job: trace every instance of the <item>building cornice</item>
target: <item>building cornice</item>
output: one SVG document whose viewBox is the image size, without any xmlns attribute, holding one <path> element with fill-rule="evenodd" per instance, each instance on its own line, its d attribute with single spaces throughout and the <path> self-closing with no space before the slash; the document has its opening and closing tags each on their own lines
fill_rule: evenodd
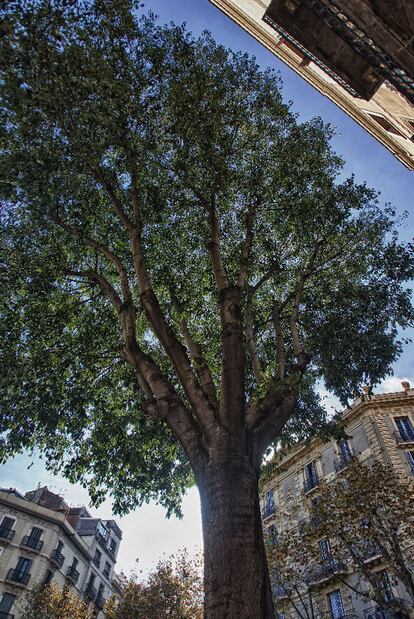
<svg viewBox="0 0 414 619">
<path fill-rule="evenodd" d="M 341 416 L 341 422 L 348 423 L 359 417 L 367 410 L 371 410 L 375 413 L 376 404 L 381 403 L 381 409 L 393 407 L 396 403 L 405 404 L 410 403 L 414 405 L 414 389 L 410 389 L 403 391 L 383 394 L 365 395 L 359 397 L 347 408 L 342 411 Z M 275 465 L 275 470 L 274 474 L 283 472 L 283 470 L 290 467 L 299 460 L 304 458 L 306 455 L 327 444 L 329 441 L 324 442 L 318 437 L 307 443 L 303 443 L 293 446 L 280 461 L 275 461 L 271 462 Z M 272 480 L 268 479 L 262 487 L 266 488 Z"/>
</svg>

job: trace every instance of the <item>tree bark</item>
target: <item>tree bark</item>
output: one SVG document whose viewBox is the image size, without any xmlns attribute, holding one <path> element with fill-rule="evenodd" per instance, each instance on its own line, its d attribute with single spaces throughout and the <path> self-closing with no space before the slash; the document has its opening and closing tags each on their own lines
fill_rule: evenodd
<svg viewBox="0 0 414 619">
<path fill-rule="evenodd" d="M 258 490 L 258 472 L 242 458 L 214 463 L 210 462 L 201 479 L 197 480 L 200 493 L 204 542 L 204 553 L 205 619 L 275 619 L 274 611 L 262 529 Z"/>
</svg>

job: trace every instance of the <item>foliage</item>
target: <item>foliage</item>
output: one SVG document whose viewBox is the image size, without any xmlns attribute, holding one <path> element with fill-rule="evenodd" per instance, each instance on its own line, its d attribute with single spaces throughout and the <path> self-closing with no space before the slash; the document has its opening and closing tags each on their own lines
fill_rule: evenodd
<svg viewBox="0 0 414 619">
<path fill-rule="evenodd" d="M 19 610 L 21 619 L 93 619 L 94 615 L 87 605 L 75 594 L 68 588 L 60 589 L 53 582 L 48 585 L 39 589 L 36 589 L 26 594 L 23 599 L 23 607 Z"/>
<path fill-rule="evenodd" d="M 108 619 L 151 619 L 155 617 L 173 619 L 201 619 L 203 615 L 203 602 L 201 569 L 201 558 L 197 556 L 190 559 L 185 551 L 181 551 L 176 557 L 163 558 L 158 563 L 154 571 L 150 573 L 144 581 L 138 579 L 136 575 L 129 579 L 123 578 L 122 593 L 120 599 L 113 597 L 108 601 L 105 609 Z"/>
<path fill-rule="evenodd" d="M 402 284 L 414 273 L 411 250 L 397 241 L 393 209 L 380 210 L 374 191 L 340 175 L 342 163 L 328 144 L 333 131 L 318 118 L 300 125 L 281 97 L 277 76 L 271 71 L 261 71 L 252 58 L 217 45 L 207 33 L 195 40 L 181 26 L 160 27 L 132 1 L 91 0 L 80 2 L 21 0 L 2 7 L 1 97 L 2 122 L 0 252 L 0 367 L 0 422 L 2 459 L 35 445 L 45 453 L 48 466 L 87 486 L 96 505 L 109 489 L 119 514 L 154 498 L 172 512 L 179 513 L 180 498 L 197 471 L 199 480 L 209 457 L 232 443 L 231 433 L 236 431 L 242 452 L 248 443 L 250 460 L 255 467 L 269 445 L 283 437 L 300 440 L 324 428 L 326 413 L 314 389 L 320 379 L 344 401 L 364 384 L 382 380 L 401 350 L 396 330 L 411 323 L 413 316 L 409 292 Z"/>
<path fill-rule="evenodd" d="M 407 548 L 413 543 L 412 526 L 414 519 L 413 495 L 414 489 L 412 481 L 381 462 L 366 464 L 354 459 L 334 481 L 321 483 L 317 495 L 310 506 L 307 517 L 296 503 L 292 502 L 286 516 L 292 525 L 279 536 L 275 544 L 268 534 L 268 547 L 275 590 L 277 597 L 287 599 L 296 606 L 296 611 L 300 617 L 319 617 L 322 611 L 318 607 L 318 578 L 321 574 L 330 575 L 362 597 L 376 601 L 380 607 L 386 609 L 395 608 L 396 600 L 390 598 L 382 580 L 378 576 L 378 565 L 371 560 L 381 556 L 381 566 L 387 570 L 391 583 L 402 583 L 414 601 L 414 579 L 413 566 Z M 352 581 L 346 576 L 348 568 L 357 578 Z M 329 540 L 321 551 L 320 540 Z M 302 497 L 301 502 L 306 504 L 306 499 Z"/>
</svg>

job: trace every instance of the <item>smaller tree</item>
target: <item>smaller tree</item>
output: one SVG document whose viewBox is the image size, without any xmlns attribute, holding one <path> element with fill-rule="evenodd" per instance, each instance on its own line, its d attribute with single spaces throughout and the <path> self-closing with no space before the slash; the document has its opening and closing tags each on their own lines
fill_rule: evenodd
<svg viewBox="0 0 414 619">
<path fill-rule="evenodd" d="M 161 559 L 154 570 L 148 576 L 145 580 L 140 580 L 136 573 L 129 579 L 124 577 L 121 597 L 119 599 L 114 596 L 109 599 L 105 608 L 108 619 L 152 619 L 156 618 L 175 619 L 201 619 L 203 614 L 203 593 L 201 571 L 202 560 L 199 555 L 189 559 L 187 551 L 183 550 L 177 554 L 179 555 Z"/>
<path fill-rule="evenodd" d="M 409 479 L 398 474 L 394 469 L 379 462 L 369 465 L 362 464 L 355 458 L 333 482 L 321 484 L 317 496 L 313 496 L 307 518 L 303 516 L 303 506 L 307 502 L 302 496 L 298 503 L 291 502 L 286 514 L 291 526 L 278 537 L 269 527 L 268 534 L 268 545 L 274 592 L 277 601 L 288 600 L 301 619 L 315 619 L 322 616 L 323 610 L 318 607 L 318 581 L 329 574 L 361 597 L 374 601 L 383 609 L 401 610 L 401 603 L 392 596 L 390 583 L 402 583 L 414 602 L 414 581 L 413 564 L 408 549 L 414 542 L 412 525 L 414 520 L 413 485 Z M 381 560 L 386 572 L 372 568 L 374 558 Z M 352 581 L 346 576 L 350 571 L 358 578 Z"/>
<path fill-rule="evenodd" d="M 94 615 L 87 604 L 84 602 L 67 587 L 61 589 L 53 583 L 46 586 L 35 589 L 27 593 L 23 601 L 22 608 L 19 615 L 20 619 L 93 619 Z"/>
<path fill-rule="evenodd" d="M 411 480 L 394 469 L 378 461 L 364 464 L 355 458 L 333 483 L 323 483 L 320 489 L 319 499 L 314 509 L 314 517 L 317 521 L 319 534 L 334 540 L 343 559 L 371 585 L 373 599 L 383 608 L 390 608 L 396 604 L 390 596 L 388 585 L 372 568 L 370 560 L 377 556 L 381 557 L 392 580 L 403 584 L 414 605 L 414 566 L 408 548 L 414 544 L 413 526 L 414 520 L 414 485 Z"/>
</svg>

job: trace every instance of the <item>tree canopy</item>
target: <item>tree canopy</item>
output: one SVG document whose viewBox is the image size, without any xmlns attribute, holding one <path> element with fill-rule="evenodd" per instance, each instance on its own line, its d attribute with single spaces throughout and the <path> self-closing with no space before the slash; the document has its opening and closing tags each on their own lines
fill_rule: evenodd
<svg viewBox="0 0 414 619">
<path fill-rule="evenodd" d="M 109 489 L 119 514 L 153 498 L 175 513 L 201 453 L 216 454 L 218 442 L 242 427 L 259 460 L 268 446 L 283 434 L 303 438 L 323 427 L 327 417 L 315 389 L 320 380 L 345 403 L 365 383 L 374 384 L 387 375 L 402 349 L 396 332 L 413 321 L 413 311 L 405 282 L 414 274 L 412 250 L 397 239 L 395 213 L 379 204 L 374 190 L 342 174 L 342 162 L 329 145 L 333 130 L 318 118 L 301 124 L 283 100 L 276 72 L 259 68 L 255 59 L 217 44 L 207 32 L 195 39 L 182 26 L 160 26 L 134 2 L 103 0 L 79 2 L 23 0 L 2 6 L 1 92 L 0 347 L 0 447 L 3 460 L 25 448 L 39 447 L 49 466 L 86 485 L 97 504 Z"/>
</svg>

